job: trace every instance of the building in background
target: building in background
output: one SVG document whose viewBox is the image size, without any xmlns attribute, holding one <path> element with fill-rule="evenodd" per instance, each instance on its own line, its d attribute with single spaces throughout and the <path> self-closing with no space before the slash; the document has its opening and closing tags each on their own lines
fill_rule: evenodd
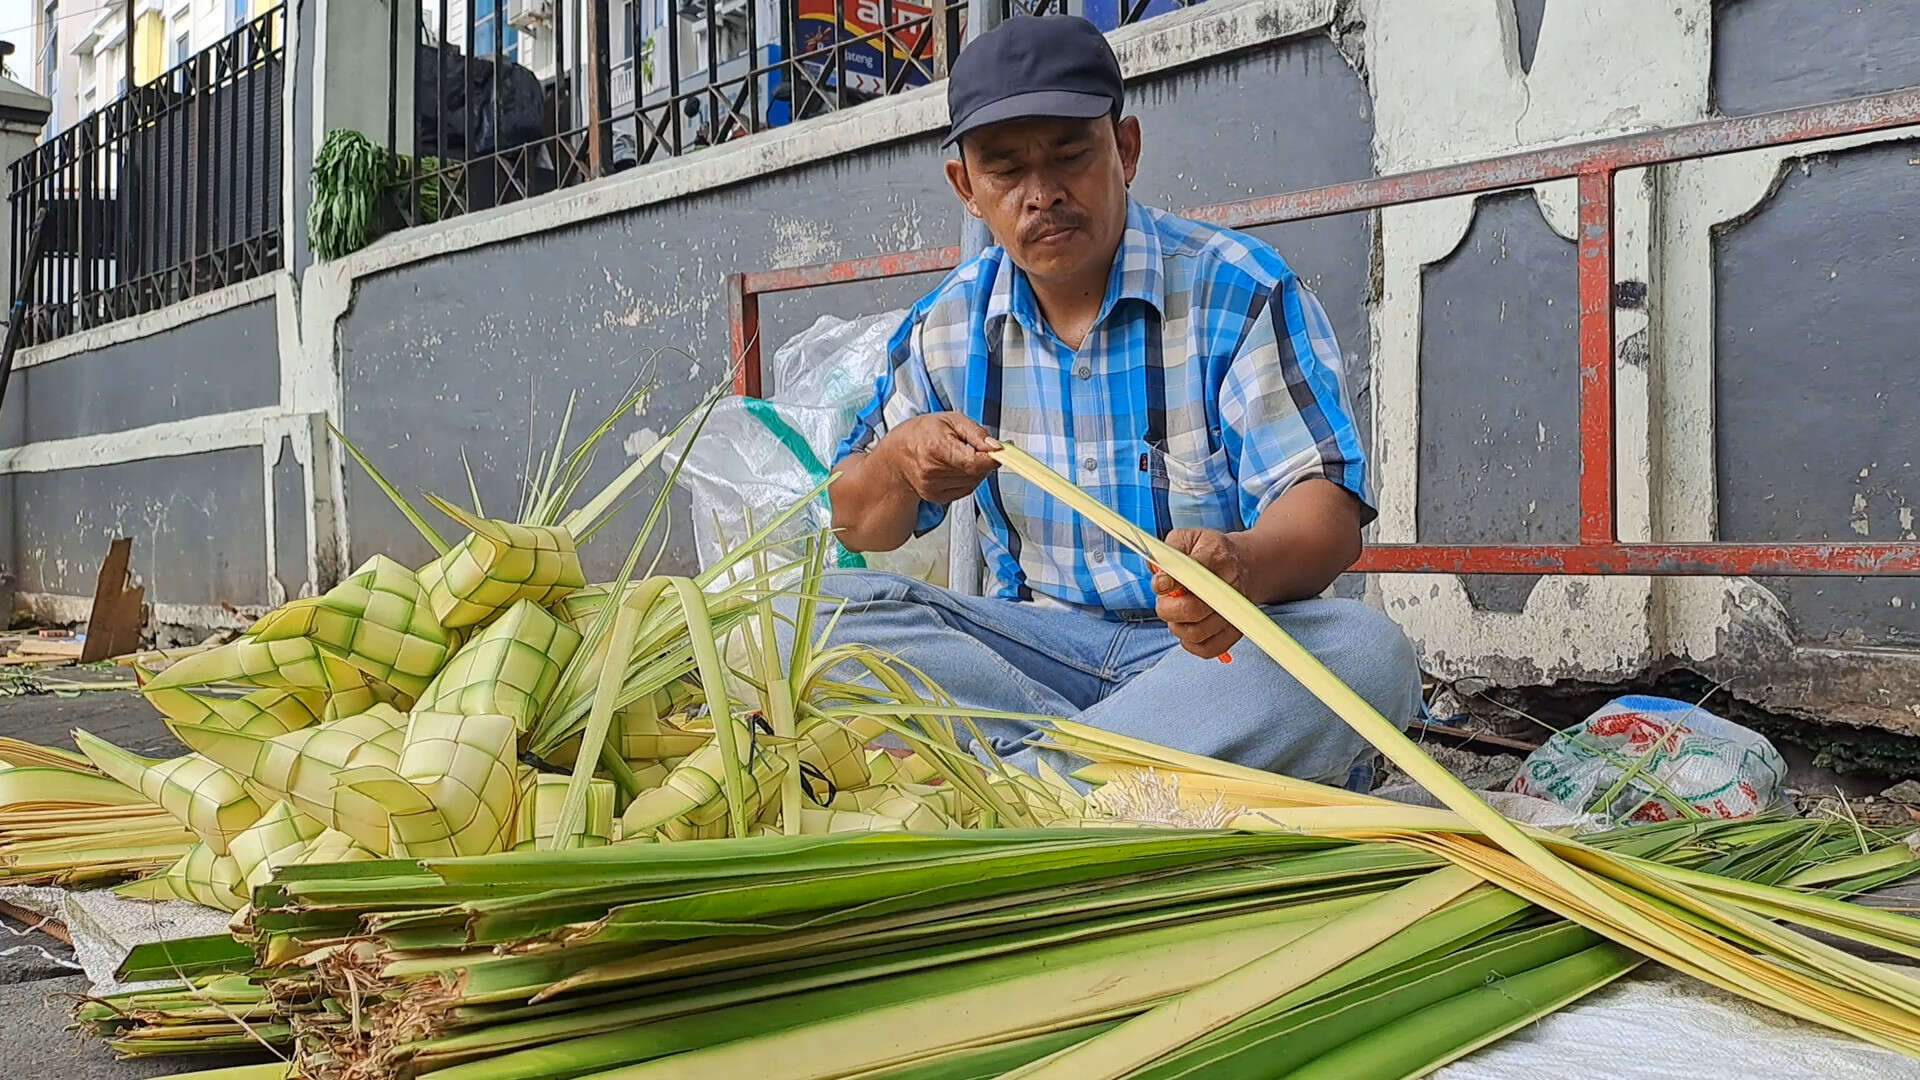
<svg viewBox="0 0 1920 1080">
<path fill-rule="evenodd" d="M 279 4 L 281 0 L 111 0 L 103 5 L 92 0 L 45 0 L 37 9 L 30 60 L 33 66 L 27 81 L 54 102 L 45 133 L 54 134 L 119 97 L 126 90 L 127 3 L 134 3 L 134 79 L 140 83 L 149 81 Z"/>
</svg>

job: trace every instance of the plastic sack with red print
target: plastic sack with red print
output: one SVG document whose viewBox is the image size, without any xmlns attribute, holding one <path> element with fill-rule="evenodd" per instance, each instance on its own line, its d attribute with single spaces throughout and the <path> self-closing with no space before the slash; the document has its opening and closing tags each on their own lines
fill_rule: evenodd
<svg viewBox="0 0 1920 1080">
<path fill-rule="evenodd" d="M 1744 818 L 1765 812 L 1779 805 L 1787 767 L 1779 752 L 1762 735 L 1687 702 L 1652 696 L 1627 696 L 1613 700 L 1579 724 L 1557 734 L 1529 756 L 1508 789 L 1619 823 L 1668 821 L 1693 816 Z"/>
</svg>

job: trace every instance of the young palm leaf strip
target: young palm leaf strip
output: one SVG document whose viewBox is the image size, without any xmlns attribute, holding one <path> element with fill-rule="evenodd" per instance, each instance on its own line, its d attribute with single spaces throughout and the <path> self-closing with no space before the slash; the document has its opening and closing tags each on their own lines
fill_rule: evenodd
<svg viewBox="0 0 1920 1080">
<path fill-rule="evenodd" d="M 1120 1076 L 1411 1076 L 1472 1050 L 1633 969 L 1640 955 L 1415 846 L 1297 832 L 1099 828 L 784 836 L 281 868 L 238 927 L 249 954 L 184 953 L 244 972 L 283 1007 L 299 1073 L 310 1078 L 431 1076 L 445 1080 L 617 1077 L 983 1077 L 1092 1052 L 1179 1002 L 1214 1022 L 1141 1052 Z M 1846 822 L 1686 822 L 1599 834 L 1578 847 L 1664 875 L 1692 874 L 1744 890 L 1765 879 L 1807 873 L 1854 831 Z M 151 946 L 132 958 L 150 970 L 171 946 Z M 1247 1006 L 1240 982 L 1258 976 L 1260 1002 Z"/>
<path fill-rule="evenodd" d="M 1420 823 L 1397 829 L 1388 823 L 1404 811 L 1379 812 L 1372 836 L 1415 844 L 1637 952 L 1751 999 L 1906 1054 L 1920 1055 L 1920 980 L 1831 948 L 1728 902 L 1680 884 L 1649 868 L 1569 844 L 1563 857 L 1543 843 L 1546 835 L 1506 820 L 1421 750 L 1250 602 L 1189 557 L 1139 529 L 1022 451 L 1010 446 L 994 453 L 1003 466 L 1064 501 L 1110 535 L 1151 560 L 1218 612 L 1400 768 L 1445 804 L 1458 830 L 1437 832 L 1438 816 L 1407 814 Z M 1215 1015 L 1196 1015 L 1182 1003 L 1117 1028 L 1100 1039 L 1064 1053 L 1024 1075 L 1055 1077 L 1123 1076 L 1145 1052 L 1172 1050 L 1188 1027 L 1220 1022 Z M 1374 808 L 1353 807 L 1253 816 L 1246 826 L 1316 830 L 1335 818 L 1363 816 Z M 1257 988 L 1221 1011 L 1262 1006 Z"/>
</svg>

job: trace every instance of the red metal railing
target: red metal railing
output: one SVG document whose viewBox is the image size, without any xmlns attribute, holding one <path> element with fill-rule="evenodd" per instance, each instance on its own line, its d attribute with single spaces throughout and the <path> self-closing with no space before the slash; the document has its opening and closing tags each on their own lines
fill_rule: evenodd
<svg viewBox="0 0 1920 1080">
<path fill-rule="evenodd" d="M 1614 178 L 1623 170 L 1920 125 L 1920 86 L 1902 90 L 1777 112 L 1707 122 L 1187 210 L 1186 216 L 1232 228 L 1264 226 L 1568 179 L 1576 179 L 1580 474 L 1577 544 L 1371 545 L 1355 569 L 1378 572 L 1694 575 L 1920 575 L 1920 542 L 1853 543 L 1805 542 L 1640 544 L 1618 541 L 1615 461 Z M 949 247 L 732 276 L 730 295 L 733 355 L 745 357 L 735 389 L 756 397 L 761 391 L 758 299 L 762 294 L 947 270 L 958 264 L 959 250 Z"/>
</svg>

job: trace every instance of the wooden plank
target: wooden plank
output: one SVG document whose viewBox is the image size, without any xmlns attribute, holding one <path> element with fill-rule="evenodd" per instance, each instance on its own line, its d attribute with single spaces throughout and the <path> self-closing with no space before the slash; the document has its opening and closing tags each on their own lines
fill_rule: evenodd
<svg viewBox="0 0 1920 1080">
<path fill-rule="evenodd" d="M 87 644 L 80 640 L 36 639 L 29 638 L 20 640 L 15 646 L 15 654 L 36 659 L 51 658 L 77 659 L 82 656 Z"/>
<path fill-rule="evenodd" d="M 132 540 L 129 536 L 113 540 L 99 573 L 85 646 L 79 658 L 84 663 L 100 661 L 137 650 L 140 646 L 140 634 L 145 621 L 144 588 L 131 585 L 130 563 Z"/>
</svg>

